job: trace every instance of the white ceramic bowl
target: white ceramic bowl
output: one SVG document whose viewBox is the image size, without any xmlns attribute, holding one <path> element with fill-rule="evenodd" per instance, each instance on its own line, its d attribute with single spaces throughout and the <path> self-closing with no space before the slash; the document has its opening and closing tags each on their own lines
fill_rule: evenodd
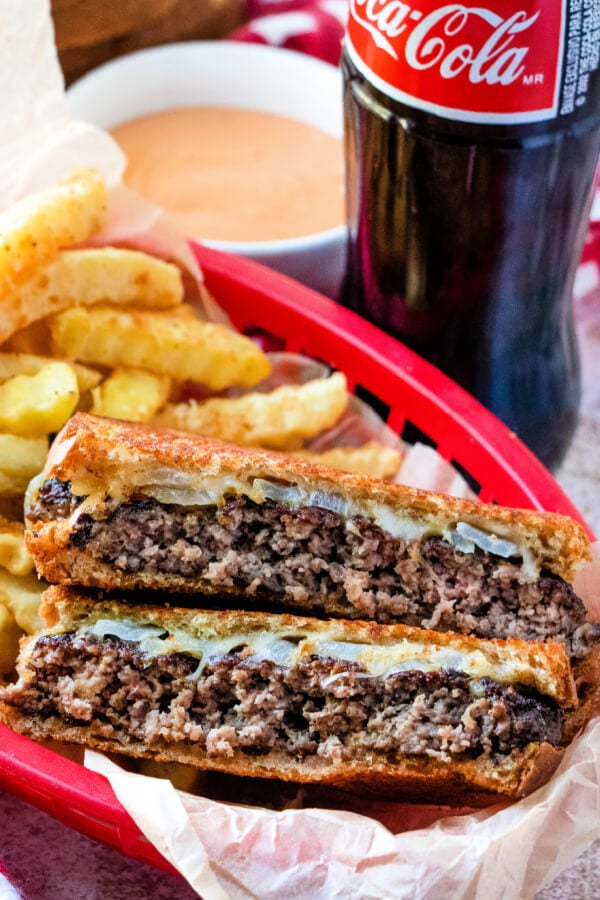
<svg viewBox="0 0 600 900">
<path fill-rule="evenodd" d="M 73 116 L 107 129 L 136 117 L 168 109 L 198 105 L 244 108 L 288 116 L 342 138 L 341 76 L 337 68 L 314 58 L 295 52 L 263 45 L 230 41 L 197 41 L 159 46 L 120 57 L 89 72 L 67 90 L 67 100 Z M 276 269 L 331 297 L 336 297 L 344 270 L 346 247 L 346 228 L 341 226 L 321 232 L 292 239 L 250 242 L 202 241 L 214 247 L 239 254 Z"/>
</svg>

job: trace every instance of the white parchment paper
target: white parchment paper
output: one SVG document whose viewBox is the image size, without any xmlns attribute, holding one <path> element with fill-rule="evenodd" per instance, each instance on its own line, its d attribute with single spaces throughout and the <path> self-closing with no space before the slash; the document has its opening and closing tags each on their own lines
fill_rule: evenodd
<svg viewBox="0 0 600 900">
<path fill-rule="evenodd" d="M 359 813 L 342 809 L 296 808 L 275 811 L 257 806 L 229 804 L 177 791 L 168 781 L 126 772 L 100 754 L 86 753 L 86 765 L 109 778 L 118 798 L 148 838 L 206 900 L 255 897 L 266 898 L 420 898 L 424 900 L 528 898 L 572 862 L 600 832 L 600 719 L 594 719 L 568 749 L 561 767 L 548 784 L 518 804 L 466 815 L 450 814 L 449 810 L 362 801 Z M 124 241 L 180 260 L 201 280 L 185 241 L 170 230 L 160 211 L 130 194 L 120 184 L 125 161 L 112 139 L 95 128 L 70 120 L 64 98 L 62 79 L 56 55 L 48 0 L 0 0 L 0 209 L 30 191 L 49 185 L 78 166 L 95 166 L 111 186 L 109 227 L 99 240 Z M 589 605 L 600 619 L 598 561 L 582 576 L 579 585 Z"/>
</svg>

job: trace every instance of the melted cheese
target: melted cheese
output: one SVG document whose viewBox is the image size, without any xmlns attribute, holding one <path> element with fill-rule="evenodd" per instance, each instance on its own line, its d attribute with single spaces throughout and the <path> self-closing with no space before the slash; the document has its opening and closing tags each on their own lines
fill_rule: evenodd
<svg viewBox="0 0 600 900">
<path fill-rule="evenodd" d="M 473 552 L 475 546 L 505 558 L 520 557 L 525 575 L 533 579 L 539 575 L 539 569 L 528 548 L 519 537 L 501 526 L 497 527 L 498 534 L 493 534 L 469 523 L 461 522 L 450 528 L 441 526 L 434 515 L 413 518 L 409 511 L 405 514 L 397 514 L 384 503 L 375 500 L 357 499 L 322 490 L 312 491 L 299 484 L 281 484 L 258 478 L 243 479 L 230 476 L 193 475 L 161 466 L 152 475 L 152 480 L 130 485 L 133 489 L 161 503 L 182 506 L 203 506 L 222 505 L 228 497 L 245 496 L 258 504 L 270 499 L 294 509 L 305 506 L 315 506 L 334 511 L 345 519 L 348 530 L 354 531 L 353 517 L 361 516 L 371 520 L 393 537 L 409 541 L 416 538 L 439 536 L 455 545 L 460 552 Z M 78 485 L 75 477 L 72 483 L 74 493 L 89 494 L 71 517 L 72 525 L 82 512 L 93 512 L 104 505 L 105 491 L 88 493 L 89 485 Z M 114 500 L 126 499 L 113 496 Z"/>
<path fill-rule="evenodd" d="M 102 619 L 80 627 L 78 634 L 91 635 L 101 639 L 109 635 L 138 644 L 141 651 L 151 657 L 180 653 L 194 657 L 199 663 L 193 677 L 199 677 L 208 661 L 243 649 L 244 655 L 266 660 L 289 668 L 316 657 L 358 663 L 368 677 L 384 678 L 401 671 L 417 670 L 427 672 L 454 670 L 474 679 L 490 678 L 497 682 L 534 684 L 540 692 L 556 696 L 556 685 L 540 660 L 540 665 L 518 658 L 512 649 L 494 645 L 492 650 L 462 650 L 455 647 L 406 639 L 388 644 L 359 643 L 339 640 L 340 628 L 335 624 L 330 626 L 326 623 L 315 633 L 292 630 L 288 634 L 266 631 L 238 632 L 216 637 L 195 636 L 180 629 L 168 630 L 152 622 L 129 619 Z"/>
</svg>

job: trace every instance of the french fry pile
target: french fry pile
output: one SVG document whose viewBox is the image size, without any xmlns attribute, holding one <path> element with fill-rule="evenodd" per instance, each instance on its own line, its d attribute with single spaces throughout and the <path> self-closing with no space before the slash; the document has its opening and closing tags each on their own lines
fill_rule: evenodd
<svg viewBox="0 0 600 900">
<path fill-rule="evenodd" d="M 19 636 L 36 628 L 37 604 L 43 586 L 37 582 L 23 544 L 22 499 L 29 481 L 43 469 L 50 439 L 78 408 L 97 414 L 186 430 L 240 444 L 303 454 L 346 470 L 392 478 L 400 462 L 399 452 L 372 442 L 360 448 L 339 447 L 319 456 L 303 449 L 308 441 L 340 420 L 349 402 L 345 377 L 340 372 L 299 385 L 285 385 L 266 392 L 248 391 L 270 375 L 270 360 L 253 341 L 225 326 L 201 320 L 193 304 L 185 302 L 181 272 L 175 265 L 141 252 L 122 248 L 84 246 L 105 224 L 107 204 L 104 182 L 94 170 L 79 170 L 55 186 L 27 197 L 0 214 L 0 512 L 9 517 L 0 519 L 0 676 L 12 668 Z M 250 392 L 235 397 L 209 396 L 205 400 L 188 399 L 196 385 L 205 394 L 219 394 L 233 387 Z"/>
</svg>

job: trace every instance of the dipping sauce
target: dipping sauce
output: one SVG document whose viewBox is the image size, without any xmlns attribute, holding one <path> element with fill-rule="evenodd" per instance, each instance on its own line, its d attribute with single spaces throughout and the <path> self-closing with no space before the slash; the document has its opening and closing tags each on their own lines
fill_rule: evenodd
<svg viewBox="0 0 600 900">
<path fill-rule="evenodd" d="M 170 110 L 135 119 L 114 128 L 111 133 L 128 158 L 125 182 L 150 200 L 170 211 L 183 234 L 200 239 L 234 241 L 258 241 L 297 237 L 339 226 L 345 220 L 343 196 L 343 153 L 341 140 L 308 125 L 283 116 L 243 109 L 199 107 Z"/>
</svg>

